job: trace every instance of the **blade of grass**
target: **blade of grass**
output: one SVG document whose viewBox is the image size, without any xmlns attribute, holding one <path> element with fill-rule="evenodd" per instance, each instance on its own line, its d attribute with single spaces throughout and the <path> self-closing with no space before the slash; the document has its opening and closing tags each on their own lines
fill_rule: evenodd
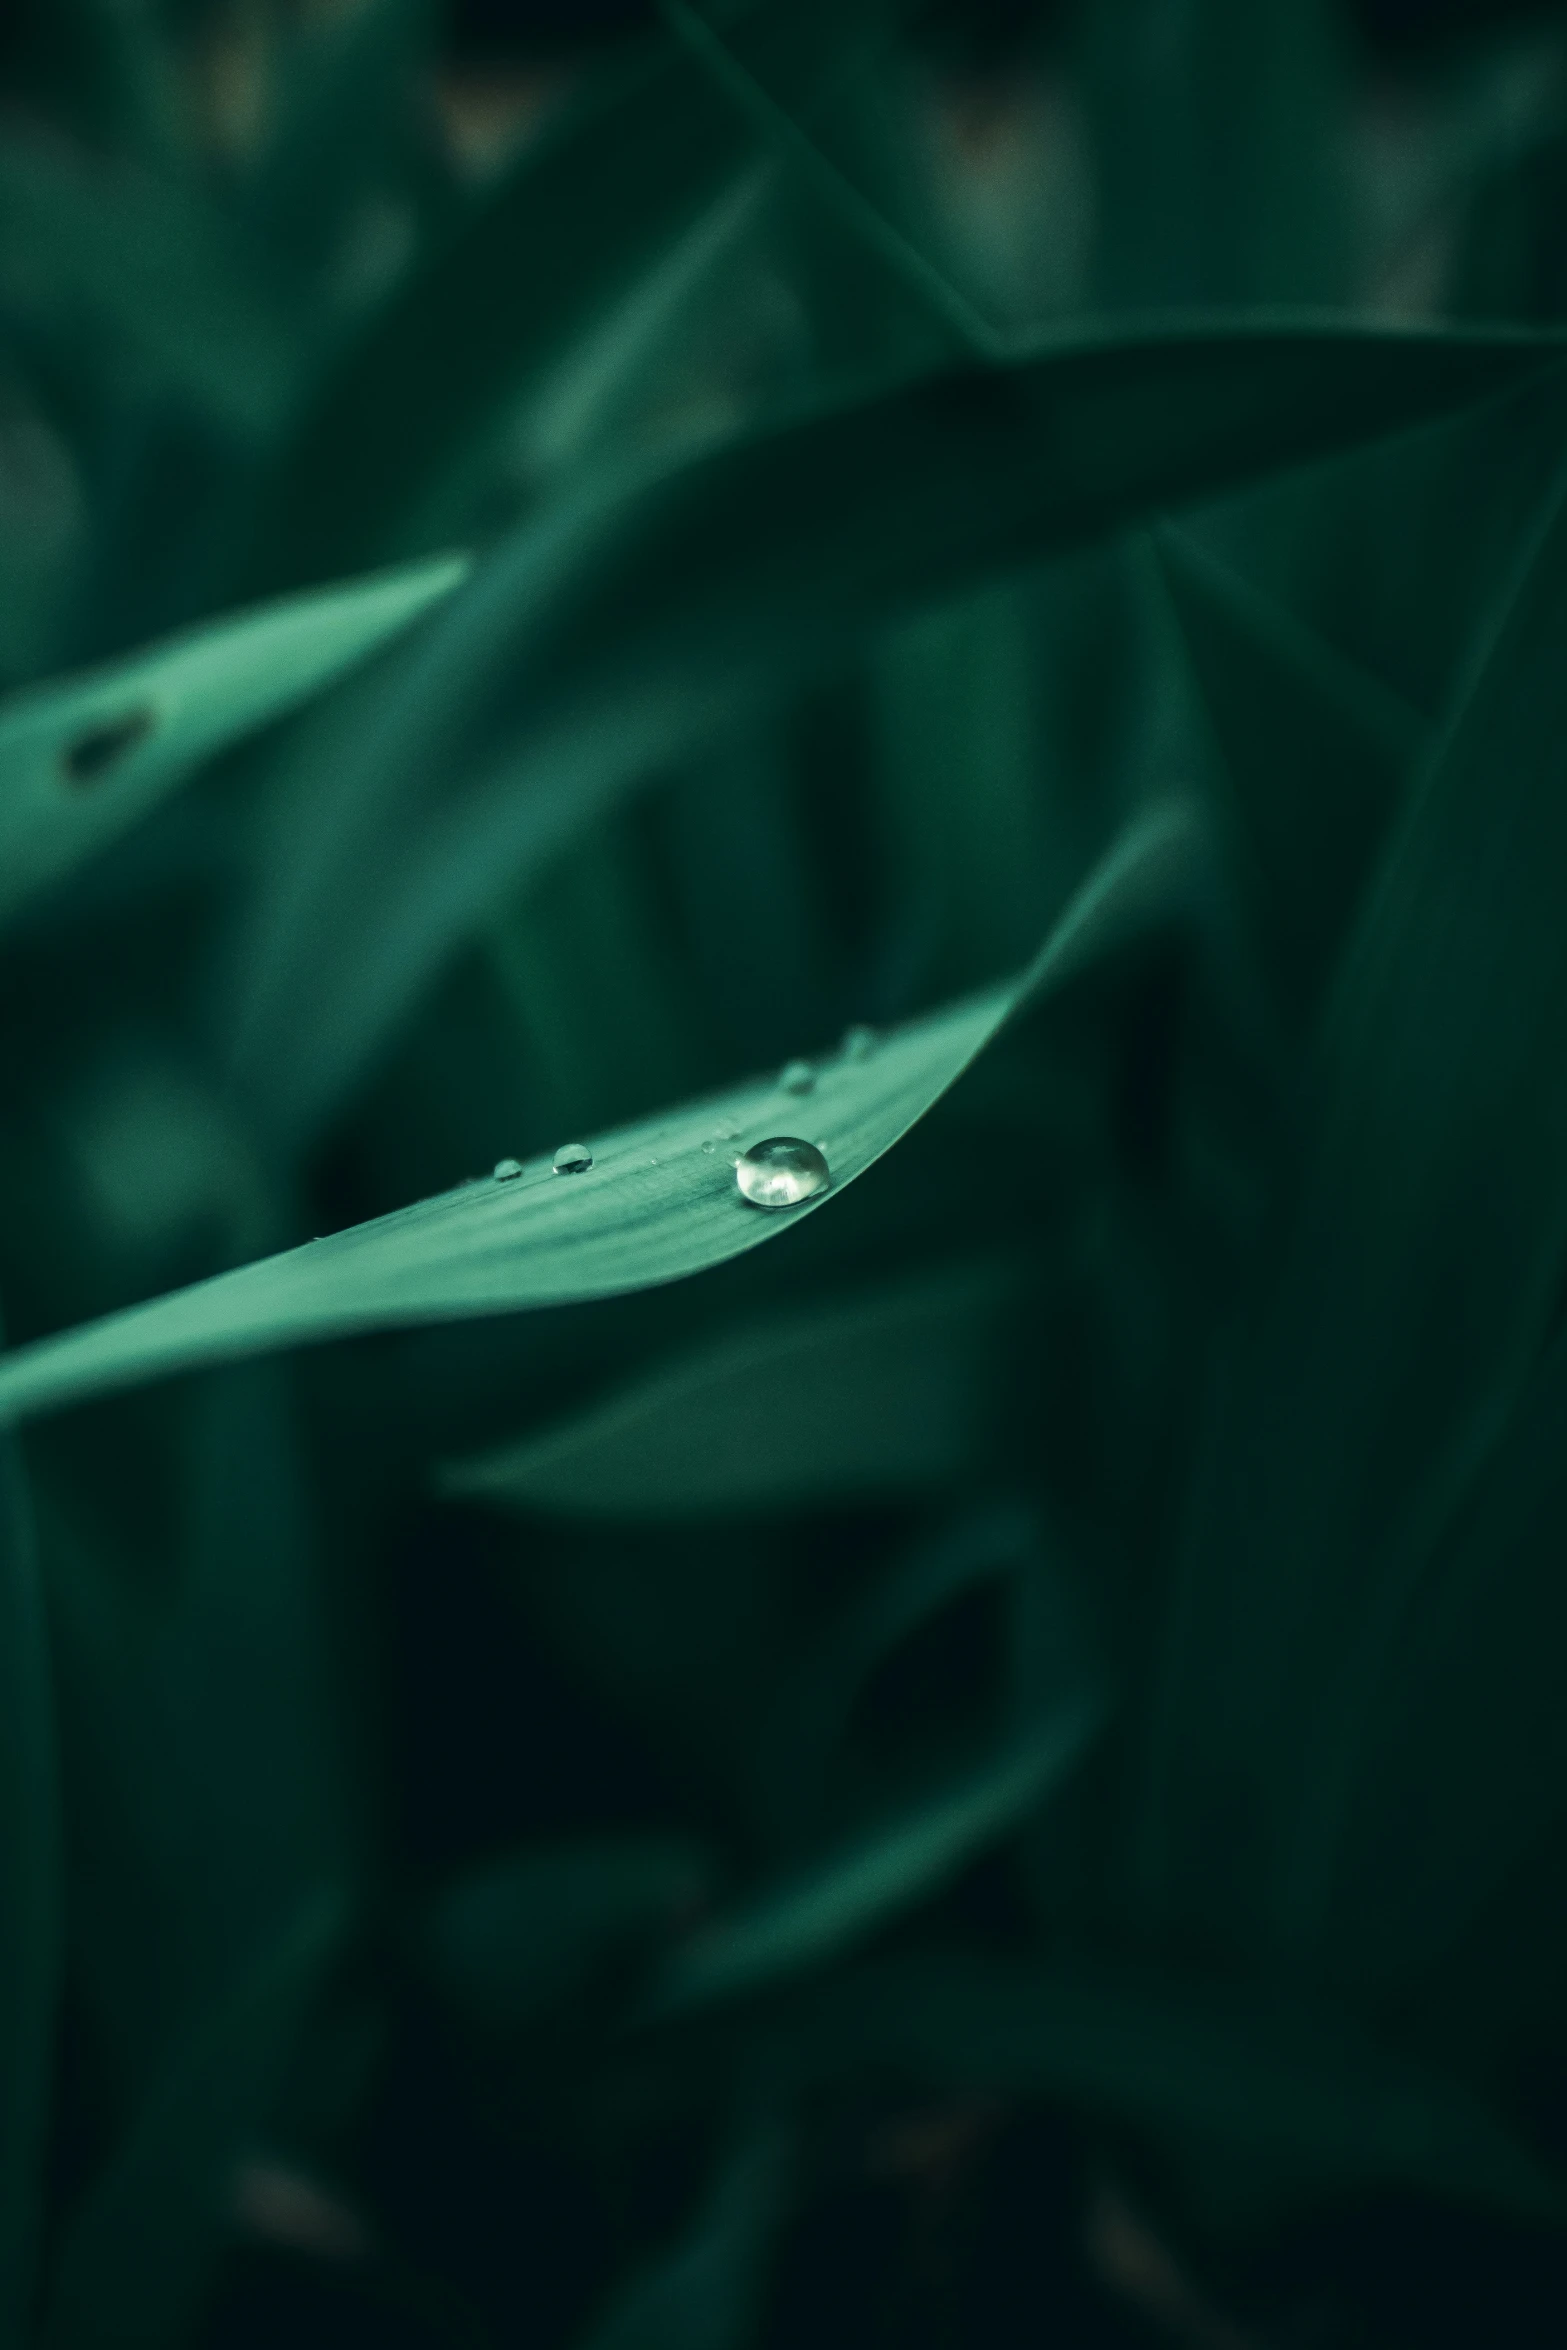
<svg viewBox="0 0 1567 2350">
<path fill-rule="evenodd" d="M 948 1485 L 982 1458 L 988 1423 L 986 1408 L 1008 1306 L 1023 1295 L 1017 1266 L 958 1273 L 761 1322 L 683 1359 L 569 1422 L 440 1473 L 440 1490 L 514 1511 L 659 1521 L 780 1507 L 807 1510 L 836 1499 L 902 1496 Z"/>
<path fill-rule="evenodd" d="M 624 793 L 824 662 L 838 661 L 885 623 L 1111 528 L 1448 412 L 1550 362 L 1552 349 L 1528 342 L 1269 326 L 1185 330 L 1055 347 L 1034 356 L 934 377 L 717 450 L 655 477 L 597 485 L 527 526 L 481 574 L 353 743 L 315 752 L 276 860 L 261 880 L 232 1027 L 235 1077 L 275 1134 L 298 1143 L 318 1129 L 439 965 L 506 887 L 520 885 Z"/>
<path fill-rule="evenodd" d="M 886 1034 L 865 1059 L 848 1053 L 823 1068 L 806 1103 L 771 1077 L 592 1141 L 594 1164 L 585 1175 L 562 1177 L 538 1163 L 515 1180 L 478 1182 L 20 1350 L 0 1367 L 0 1415 L 14 1417 L 186 1368 L 371 1327 L 568 1302 L 668 1282 L 741 1254 L 818 1209 L 873 1164 L 941 1096 L 1026 997 L 1064 982 L 1148 931 L 1185 918 L 1206 877 L 1205 834 L 1190 809 L 1178 804 L 1151 812 L 1129 828 L 1071 901 L 1033 964 L 1010 983 Z M 784 1216 L 761 1213 L 742 1200 L 726 1152 L 803 1125 L 827 1155 L 833 1187 Z"/>
<path fill-rule="evenodd" d="M 452 592 L 467 571 L 465 558 L 449 557 L 260 607 L 189 632 L 87 674 L 31 687 L 0 705 L 0 921 L 29 897 L 132 826 L 213 755 L 302 703 L 379 648 Z"/>
<path fill-rule="evenodd" d="M 667 2016 L 768 1990 L 824 1963 L 938 1890 L 989 1845 L 1017 1829 L 1076 1764 L 1105 1717 L 1104 1697 L 1094 1688 L 1077 1688 L 1046 1709 L 995 1758 L 924 1801 L 699 1930 L 671 1954 L 653 1992 L 653 2012 Z"/>
<path fill-rule="evenodd" d="M 258 501 L 259 532 L 248 575 L 253 585 L 275 588 L 404 548 L 400 525 L 465 445 L 482 435 L 506 402 L 558 361 L 752 159 L 755 136 L 737 108 L 684 49 L 662 40 L 590 79 L 584 94 L 533 140 L 504 180 L 420 267 L 329 371 Z M 740 52 L 759 71 L 804 94 L 831 68 L 842 5 L 791 2 L 749 8 L 733 34 Z"/>
</svg>

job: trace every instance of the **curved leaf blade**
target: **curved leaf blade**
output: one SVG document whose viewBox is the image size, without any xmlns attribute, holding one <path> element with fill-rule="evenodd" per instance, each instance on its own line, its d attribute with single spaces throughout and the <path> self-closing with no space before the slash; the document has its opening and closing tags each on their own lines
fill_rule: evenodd
<svg viewBox="0 0 1567 2350">
<path fill-rule="evenodd" d="M 675 1280 L 746 1252 L 819 1209 L 883 1155 L 957 1078 L 1027 995 L 1064 982 L 1157 923 L 1180 919 L 1206 878 L 1205 831 L 1191 808 L 1177 801 L 1135 821 L 1070 902 L 1035 962 L 1014 980 L 886 1034 L 867 1059 L 847 1055 L 824 1067 L 806 1106 L 771 1077 L 592 1140 L 594 1164 L 585 1176 L 555 1177 L 547 1160 L 509 1181 L 480 1181 L 19 1350 L 0 1366 L 0 1414 L 13 1418 L 187 1368 L 389 1324 L 459 1318 L 606 1296 Z M 833 1187 L 785 1215 L 767 1215 L 742 1200 L 726 1152 L 803 1124 L 827 1154 Z"/>
<path fill-rule="evenodd" d="M 31 895 L 134 825 L 211 756 L 298 706 L 383 645 L 452 592 L 467 571 L 466 557 L 445 557 L 255 608 L 188 632 L 85 675 L 35 686 L 0 704 L 0 921 Z"/>
<path fill-rule="evenodd" d="M 1105 1699 L 1098 1689 L 1084 1685 L 1065 1697 L 990 1761 L 928 1800 L 697 1932 L 671 1956 L 653 1996 L 659 2013 L 676 2013 L 766 1989 L 824 1962 L 936 1891 L 987 1846 L 1022 1824 L 1075 1764 L 1104 1719 Z"/>
<path fill-rule="evenodd" d="M 1009 359 L 949 370 L 722 447 L 650 478 L 594 484 L 529 522 L 476 580 L 356 742 L 321 760 L 254 909 L 245 983 L 230 1024 L 236 1079 L 275 1133 L 298 1142 L 321 1124 L 458 942 L 502 894 L 516 890 L 630 790 L 827 661 L 840 661 L 881 626 L 1105 532 L 1454 411 L 1559 360 L 1559 346 L 1526 337 L 1398 333 L 1317 325 L 1177 328 L 1049 345 Z"/>
<path fill-rule="evenodd" d="M 1022 1295 L 1019 1270 L 1005 1266 L 968 1269 L 861 1299 L 776 1318 L 701 1349 L 563 1424 L 442 1472 L 441 1491 L 516 1511 L 663 1522 L 783 1507 L 806 1510 L 836 1499 L 916 1495 L 948 1485 L 983 1456 L 990 1387 L 1007 1310 Z"/>
</svg>

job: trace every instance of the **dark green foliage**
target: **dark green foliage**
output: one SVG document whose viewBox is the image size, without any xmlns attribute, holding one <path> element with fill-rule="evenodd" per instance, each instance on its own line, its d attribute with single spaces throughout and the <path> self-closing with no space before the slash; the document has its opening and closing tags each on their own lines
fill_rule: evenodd
<svg viewBox="0 0 1567 2350">
<path fill-rule="evenodd" d="M 1567 2333 L 1567 665 L 1567 347 L 1562 28 L 1495 21 L 1425 50 L 1331 0 L 1115 0 L 955 14 L 891 0 L 674 0 L 578 55 L 559 14 L 514 56 L 433 4 L 38 0 L 17 19 L 0 158 L 0 1293 L 0 2350 L 171 2350 L 298 2338 L 601 2350 L 793 2350 L 797 2343 L 1517 2344 Z M 736 1162 L 780 1136 L 825 1154 L 830 1182 L 776 1213 L 742 1195 Z"/>
</svg>

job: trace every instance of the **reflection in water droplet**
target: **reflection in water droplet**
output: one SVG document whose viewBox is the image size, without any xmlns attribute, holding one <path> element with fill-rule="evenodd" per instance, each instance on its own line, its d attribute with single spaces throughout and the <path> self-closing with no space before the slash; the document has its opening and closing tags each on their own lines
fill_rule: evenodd
<svg viewBox="0 0 1567 2350">
<path fill-rule="evenodd" d="M 785 1209 L 795 1207 L 829 1187 L 830 1173 L 826 1157 L 813 1143 L 792 1137 L 772 1137 L 752 1145 L 736 1162 L 736 1177 L 740 1191 L 748 1202 L 763 1209 Z"/>
<path fill-rule="evenodd" d="M 840 1054 L 847 1061 L 861 1061 L 867 1058 L 874 1049 L 877 1041 L 876 1031 L 867 1024 L 853 1024 L 846 1029 L 840 1043 Z"/>
<path fill-rule="evenodd" d="M 781 1090 L 794 1095 L 803 1095 L 813 1090 L 816 1080 L 814 1071 L 809 1063 L 799 1058 L 787 1063 L 780 1075 L 778 1082 Z"/>
<path fill-rule="evenodd" d="M 573 1175 L 587 1172 L 593 1165 L 592 1152 L 584 1145 L 576 1141 L 562 1145 L 556 1152 L 553 1162 L 553 1172 L 558 1175 Z"/>
<path fill-rule="evenodd" d="M 505 1157 L 496 1162 L 493 1171 L 493 1179 L 498 1182 L 507 1182 L 520 1178 L 524 1171 L 522 1163 L 515 1158 Z"/>
</svg>

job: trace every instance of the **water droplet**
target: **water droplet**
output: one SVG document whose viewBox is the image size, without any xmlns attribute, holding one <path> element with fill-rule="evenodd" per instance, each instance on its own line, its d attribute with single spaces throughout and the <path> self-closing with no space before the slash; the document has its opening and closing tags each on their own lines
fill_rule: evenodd
<svg viewBox="0 0 1567 2350">
<path fill-rule="evenodd" d="M 778 1081 L 780 1089 L 793 1095 L 804 1095 L 813 1090 L 816 1081 L 815 1072 L 809 1063 L 799 1058 L 787 1063 L 781 1073 Z"/>
<path fill-rule="evenodd" d="M 553 1172 L 558 1175 L 575 1175 L 588 1171 L 593 1165 L 592 1153 L 584 1144 L 573 1142 L 562 1145 L 556 1152 L 553 1162 Z"/>
<path fill-rule="evenodd" d="M 509 1182 L 521 1177 L 524 1171 L 522 1162 L 510 1157 L 504 1157 L 496 1162 L 493 1171 L 493 1179 L 498 1182 Z"/>
<path fill-rule="evenodd" d="M 702 1154 L 711 1155 L 716 1152 L 717 1146 L 716 1140 L 710 1138 L 701 1143 L 700 1147 Z"/>
<path fill-rule="evenodd" d="M 72 740 L 61 752 L 61 765 L 66 781 L 75 786 L 94 785 L 106 777 L 156 726 L 156 712 L 144 705 L 90 726 Z"/>
<path fill-rule="evenodd" d="M 840 1043 L 840 1055 L 846 1061 L 857 1062 L 867 1059 L 875 1048 L 877 1041 L 876 1031 L 871 1026 L 864 1024 L 852 1024 L 845 1031 Z"/>
<path fill-rule="evenodd" d="M 740 1191 L 748 1202 L 763 1209 L 785 1209 L 795 1207 L 829 1187 L 830 1172 L 825 1155 L 812 1143 L 795 1137 L 773 1137 L 754 1144 L 736 1161 L 736 1177 Z"/>
</svg>

